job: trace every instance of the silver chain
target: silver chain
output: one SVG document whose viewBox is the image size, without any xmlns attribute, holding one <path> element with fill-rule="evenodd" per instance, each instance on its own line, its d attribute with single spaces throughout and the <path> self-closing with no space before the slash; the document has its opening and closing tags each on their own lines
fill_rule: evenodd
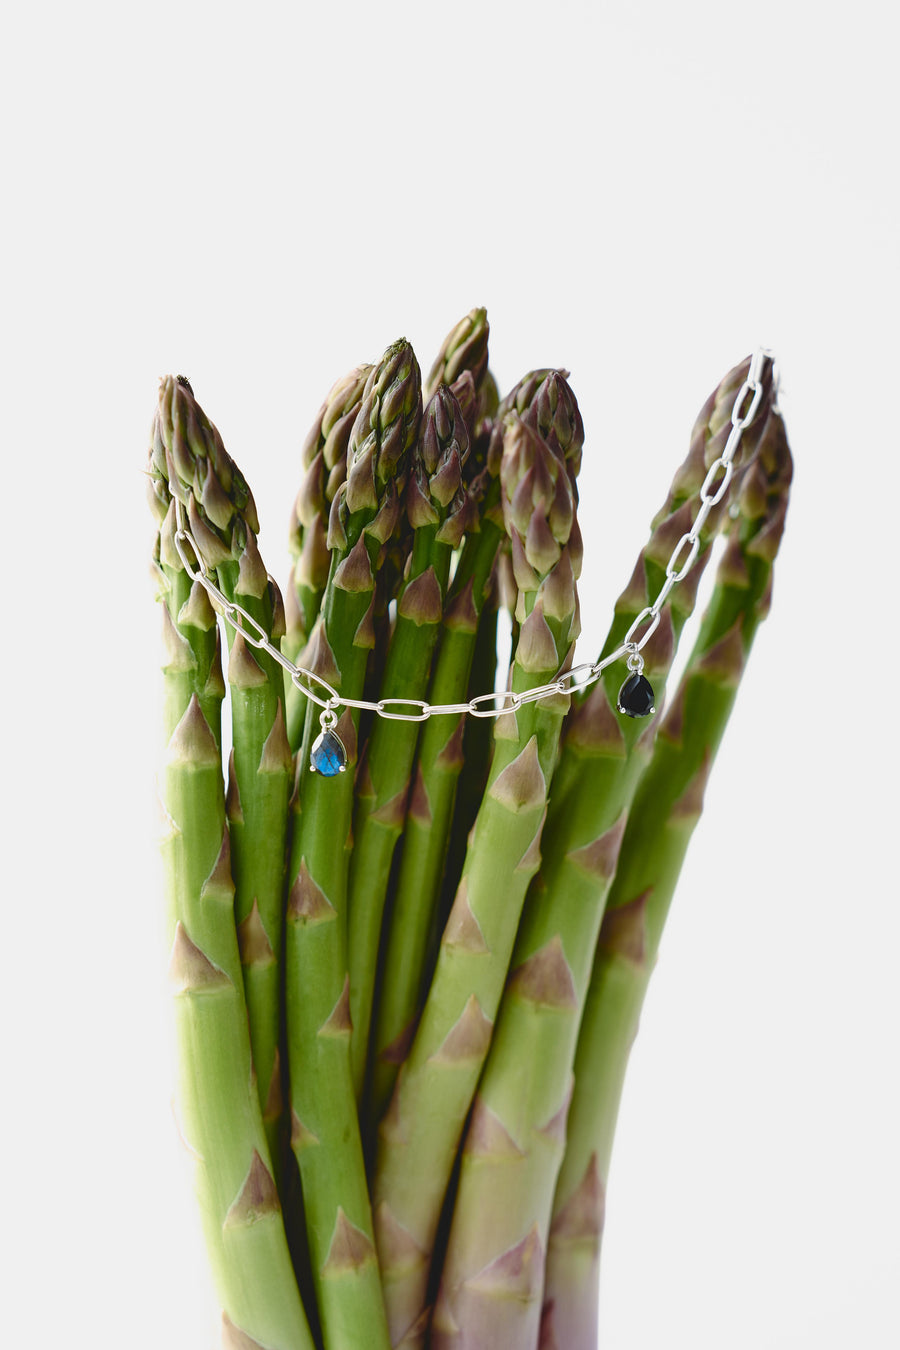
<svg viewBox="0 0 900 1350">
<path fill-rule="evenodd" d="M 643 670 L 642 650 L 659 625 L 662 608 L 675 586 L 687 576 L 697 559 L 700 547 L 700 534 L 711 510 L 724 498 L 733 477 L 734 460 L 744 432 L 758 412 L 763 393 L 762 372 L 765 360 L 773 355 L 768 349 L 758 348 L 751 360 L 749 371 L 736 396 L 731 411 L 731 428 L 721 455 L 710 466 L 700 490 L 700 507 L 691 527 L 677 542 L 665 568 L 665 579 L 654 601 L 637 615 L 619 646 L 600 661 L 577 664 L 549 683 L 521 693 L 510 690 L 484 693 L 462 703 L 433 705 L 422 699 L 387 698 L 373 701 L 343 697 L 325 678 L 291 661 L 273 643 L 261 625 L 239 604 L 227 598 L 202 566 L 195 568 L 185 549 L 189 546 L 199 564 L 201 554 L 187 526 L 184 505 L 175 497 L 176 527 L 173 544 L 190 579 L 200 582 L 226 621 L 253 647 L 264 651 L 283 668 L 300 693 L 324 710 L 322 725 L 334 726 L 336 709 L 342 707 L 371 711 L 387 720 L 422 722 L 433 716 L 466 714 L 482 718 L 495 718 L 552 695 L 570 694 L 590 687 L 607 667 L 626 657 L 628 669 L 637 674 Z M 773 386 L 777 397 L 778 372 L 775 364 Z"/>
</svg>

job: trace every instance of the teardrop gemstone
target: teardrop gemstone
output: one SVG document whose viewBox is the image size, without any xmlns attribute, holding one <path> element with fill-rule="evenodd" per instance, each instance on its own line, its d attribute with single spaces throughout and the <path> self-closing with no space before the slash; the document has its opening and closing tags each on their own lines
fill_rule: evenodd
<svg viewBox="0 0 900 1350">
<path fill-rule="evenodd" d="M 335 776 L 345 771 L 347 766 L 347 758 L 345 749 L 340 739 L 332 729 L 326 729 L 315 739 L 310 752 L 310 770 L 326 776 Z"/>
<path fill-rule="evenodd" d="M 654 701 L 654 692 L 650 683 L 642 673 L 636 672 L 629 676 L 621 687 L 618 695 L 617 704 L 619 712 L 635 718 L 649 715 L 655 712 Z"/>
</svg>

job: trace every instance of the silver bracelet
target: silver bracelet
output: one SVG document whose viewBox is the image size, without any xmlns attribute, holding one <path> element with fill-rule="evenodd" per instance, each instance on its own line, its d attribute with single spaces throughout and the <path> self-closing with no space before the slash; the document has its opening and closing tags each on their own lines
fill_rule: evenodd
<svg viewBox="0 0 900 1350">
<path fill-rule="evenodd" d="M 474 717 L 495 718 L 552 695 L 569 694 L 591 687 L 607 667 L 625 657 L 629 673 L 618 693 L 618 712 L 636 718 L 655 713 L 653 688 L 643 673 L 642 649 L 656 630 L 663 607 L 675 586 L 689 574 L 700 551 L 700 533 L 711 510 L 722 501 L 732 480 L 735 458 L 744 431 L 756 417 L 763 395 L 762 373 L 765 360 L 773 355 L 768 349 L 758 348 L 751 360 L 749 371 L 736 396 L 731 411 L 731 428 L 721 455 L 710 465 L 700 491 L 700 507 L 690 530 L 680 537 L 666 565 L 665 579 L 654 601 L 637 615 L 619 646 L 602 660 L 577 664 L 549 683 L 521 693 L 510 690 L 482 693 L 467 701 L 453 704 L 432 704 L 417 698 L 388 698 L 372 701 L 341 696 L 325 678 L 289 660 L 245 608 L 227 598 L 202 565 L 200 551 L 188 527 L 184 504 L 174 496 L 176 520 L 174 546 L 189 577 L 203 586 L 218 612 L 253 647 L 264 651 L 284 669 L 297 689 L 320 708 L 320 733 L 310 749 L 310 770 L 331 777 L 347 770 L 346 750 L 336 732 L 337 708 L 368 710 L 387 720 L 422 722 L 434 716 L 468 714 Z M 189 547 L 199 565 L 195 568 L 186 551 Z M 774 389 L 777 396 L 777 365 L 773 374 Z"/>
</svg>

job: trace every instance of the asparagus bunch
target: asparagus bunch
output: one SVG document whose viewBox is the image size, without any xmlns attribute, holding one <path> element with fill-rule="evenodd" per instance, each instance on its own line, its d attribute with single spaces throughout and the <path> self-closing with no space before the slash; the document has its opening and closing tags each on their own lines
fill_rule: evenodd
<svg viewBox="0 0 900 1350">
<path fill-rule="evenodd" d="M 450 331 L 425 381 L 405 340 L 333 385 L 301 450 L 287 610 L 260 557 L 253 494 L 183 379 L 164 379 L 151 440 L 149 475 L 164 618 L 167 758 L 162 777 L 183 1132 L 193 1151 L 227 1345 L 355 1350 L 359 1346 L 473 1350 L 484 1345 L 549 1350 L 594 1344 L 600 1219 L 622 1073 L 673 886 L 753 635 L 765 612 L 790 479 L 790 458 L 767 364 L 754 420 L 740 439 L 730 493 L 706 517 L 693 570 L 673 591 L 642 654 L 661 710 L 668 672 L 716 533 L 731 535 L 693 656 L 670 709 L 640 720 L 620 711 L 621 664 L 582 690 L 572 668 L 583 545 L 577 512 L 584 425 L 565 371 L 536 369 L 500 399 L 489 369 L 487 314 L 476 308 Z M 745 361 L 711 395 L 616 612 L 601 658 L 612 652 L 661 590 L 673 547 L 698 516 L 700 487 L 727 440 L 749 368 Z M 220 716 L 225 687 L 216 617 L 225 604 L 233 752 L 223 764 Z M 506 685 L 495 694 L 498 604 L 513 617 L 513 655 Z"/>
</svg>

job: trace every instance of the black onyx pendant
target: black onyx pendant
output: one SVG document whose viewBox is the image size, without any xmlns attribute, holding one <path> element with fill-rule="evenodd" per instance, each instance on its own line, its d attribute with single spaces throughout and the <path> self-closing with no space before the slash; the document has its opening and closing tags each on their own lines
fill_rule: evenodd
<svg viewBox="0 0 900 1350">
<path fill-rule="evenodd" d="M 347 759 L 345 747 L 335 732 L 329 727 L 325 727 L 313 743 L 310 753 L 310 771 L 326 777 L 336 776 L 346 771 Z"/>
<path fill-rule="evenodd" d="M 651 684 L 643 674 L 638 671 L 631 674 L 622 685 L 618 695 L 617 704 L 619 712 L 635 718 L 647 716 L 655 712 L 654 701 L 654 694 Z"/>
</svg>

